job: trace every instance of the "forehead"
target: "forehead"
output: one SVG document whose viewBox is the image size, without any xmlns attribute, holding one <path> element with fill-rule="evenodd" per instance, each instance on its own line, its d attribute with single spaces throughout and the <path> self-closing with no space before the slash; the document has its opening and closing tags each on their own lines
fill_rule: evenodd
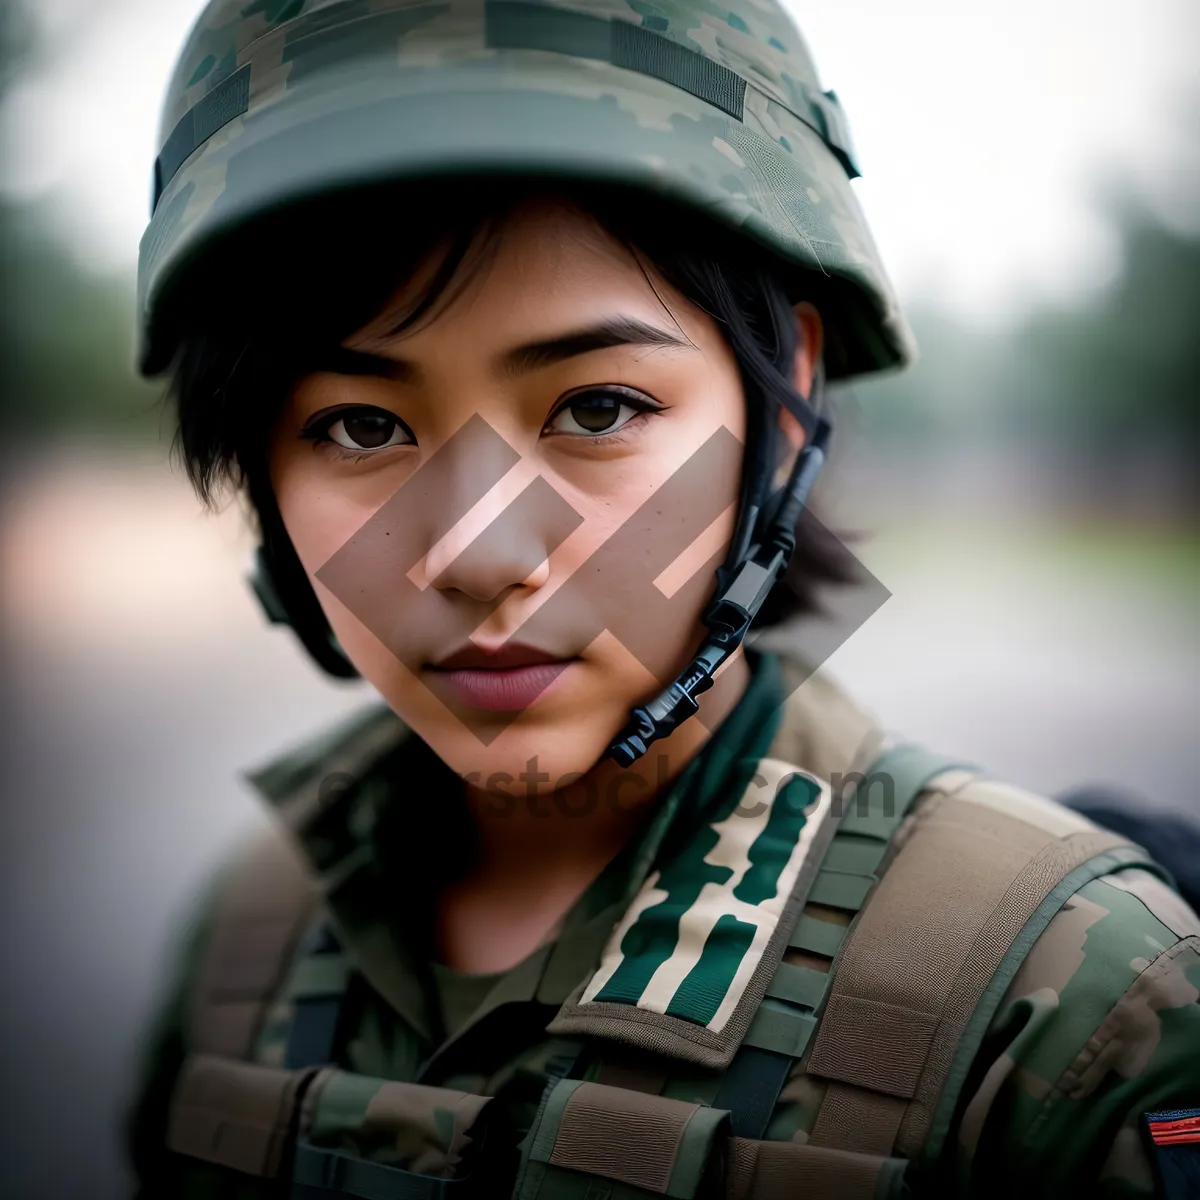
<svg viewBox="0 0 1200 1200">
<path fill-rule="evenodd" d="M 560 332 L 591 318 L 633 315 L 670 324 L 687 320 L 687 310 L 696 308 L 668 284 L 649 261 L 609 233 L 596 218 L 558 197 L 540 196 L 523 200 L 496 223 L 477 228 L 462 263 L 448 282 L 437 279 L 448 253 L 450 239 L 442 239 L 420 262 L 411 277 L 397 281 L 396 290 L 380 313 L 345 341 L 353 348 L 374 349 L 390 343 L 455 339 L 461 353 L 548 328 Z M 398 333 L 395 329 L 432 288 L 440 288 L 427 317 Z"/>
</svg>

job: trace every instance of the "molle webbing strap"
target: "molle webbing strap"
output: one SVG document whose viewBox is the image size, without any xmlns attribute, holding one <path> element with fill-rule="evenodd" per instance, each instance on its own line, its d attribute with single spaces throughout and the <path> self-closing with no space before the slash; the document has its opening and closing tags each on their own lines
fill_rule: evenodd
<svg viewBox="0 0 1200 1200">
<path fill-rule="evenodd" d="M 485 1196 L 468 1172 L 485 1138 L 483 1117 L 492 1099 L 453 1090 L 374 1079 L 329 1069 L 291 1070 L 196 1054 L 186 1060 L 175 1087 L 166 1142 L 171 1151 L 255 1178 L 281 1181 L 291 1177 L 294 1200 L 317 1200 L 337 1196 L 361 1197 L 367 1200 L 435 1200 L 466 1195 Z M 370 1161 L 367 1156 L 379 1146 L 388 1146 L 401 1165 Z"/>
<path fill-rule="evenodd" d="M 316 886 L 297 853 L 282 833 L 273 830 L 259 841 L 234 870 L 232 879 L 221 896 L 197 986 L 191 998 L 187 1034 L 189 1048 L 195 1053 L 227 1056 L 236 1059 L 250 1057 L 258 1030 L 285 976 L 299 940 L 308 925 L 317 901 Z"/>
<path fill-rule="evenodd" d="M 920 816 L 840 950 L 826 1007 L 807 1066 L 808 1074 L 831 1081 L 809 1141 L 812 1145 L 888 1156 L 895 1150 L 909 1158 L 937 1153 L 963 1078 L 1007 980 L 996 973 L 1006 961 L 1014 971 L 1020 956 L 1004 958 L 1016 940 L 1023 951 L 1082 880 L 1076 872 L 1087 863 L 1091 878 L 1140 856 L 1125 840 L 1003 785 L 977 780 L 932 801 Z M 941 1125 L 927 1144 L 936 1109 Z"/>
<path fill-rule="evenodd" d="M 309 930 L 287 984 L 285 1000 L 292 1005 L 283 1065 L 289 1069 L 332 1063 L 335 1059 L 339 1029 L 349 977 L 349 963 L 329 926 L 322 920 Z"/>
<path fill-rule="evenodd" d="M 715 1147 L 727 1130 L 727 1113 L 711 1107 L 589 1082 L 563 1079 L 548 1092 L 531 1132 L 528 1154 L 514 1194 L 520 1200 L 576 1200 L 612 1194 L 598 1179 L 620 1185 L 616 1195 L 663 1195 L 688 1200 L 698 1194 L 713 1157 Z"/>
<path fill-rule="evenodd" d="M 794 1057 L 786 1053 L 743 1044 L 734 1057 L 721 1082 L 713 1102 L 715 1106 L 730 1111 L 732 1133 L 737 1137 L 760 1138 L 765 1132 L 781 1092 L 794 1065 Z"/>
<path fill-rule="evenodd" d="M 892 748 L 866 767 L 842 777 L 841 794 L 834 797 L 832 836 L 815 865 L 819 866 L 789 938 L 790 947 L 812 957 L 833 959 L 854 913 L 859 911 L 877 880 L 876 871 L 897 828 L 930 781 L 958 766 L 952 761 L 911 745 Z M 748 1138 L 762 1137 L 795 1060 L 803 1056 L 814 1033 L 832 976 L 811 966 L 780 961 L 715 1100 L 716 1107 L 730 1109 L 733 1134 Z M 830 908 L 844 913 L 846 924 L 837 924 L 814 915 Z"/>
<path fill-rule="evenodd" d="M 606 1051 L 599 1058 L 593 1081 L 600 1084 L 658 1096 L 671 1074 L 666 1060 L 658 1060 L 647 1054 L 632 1055 L 622 1054 L 618 1048 L 611 1053 Z"/>
<path fill-rule="evenodd" d="M 194 1055 L 186 1060 L 173 1091 L 166 1141 L 171 1151 L 258 1178 L 275 1179 L 285 1173 L 295 1119 L 304 1095 L 318 1071 L 297 1072 L 205 1055 Z"/>
<path fill-rule="evenodd" d="M 902 1160 L 849 1152 L 790 1142 L 754 1141 L 736 1137 L 729 1140 L 723 1200 L 882 1200 L 897 1193 L 907 1164 Z"/>
</svg>

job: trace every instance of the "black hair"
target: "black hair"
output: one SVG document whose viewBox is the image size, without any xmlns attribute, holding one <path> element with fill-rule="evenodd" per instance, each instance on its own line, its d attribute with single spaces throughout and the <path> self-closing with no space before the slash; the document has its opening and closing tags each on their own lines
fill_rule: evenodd
<svg viewBox="0 0 1200 1200">
<path fill-rule="evenodd" d="M 451 302 L 494 249 L 506 218 L 523 200 L 548 195 L 585 213 L 633 254 L 645 272 L 647 261 L 671 286 L 717 321 L 738 364 L 749 409 L 745 477 L 767 481 L 776 466 L 766 460 L 775 439 L 768 432 L 780 404 L 801 407 L 791 381 L 796 335 L 792 303 L 808 298 L 821 310 L 822 277 L 813 276 L 802 297 L 790 293 L 777 263 L 747 240 L 728 233 L 710 221 L 643 195 L 608 187 L 566 188 L 560 183 L 514 179 L 479 188 L 454 183 L 358 190 L 299 205 L 243 228 L 200 256 L 186 274 L 186 294 L 174 304 L 177 349 L 171 386 L 178 417 L 177 451 L 198 494 L 209 505 L 226 484 L 244 493 L 253 508 L 266 555 L 292 614 L 311 627 L 326 627 L 318 602 L 285 531 L 271 488 L 267 464 L 268 439 L 280 408 L 295 383 L 312 369 L 314 351 L 330 350 L 384 311 L 399 284 L 432 258 L 436 265 L 396 327 L 398 331 L 430 318 Z M 822 589 L 859 580 L 858 560 L 807 508 L 798 523 L 794 555 L 754 623 L 760 630 L 819 609 Z"/>
</svg>

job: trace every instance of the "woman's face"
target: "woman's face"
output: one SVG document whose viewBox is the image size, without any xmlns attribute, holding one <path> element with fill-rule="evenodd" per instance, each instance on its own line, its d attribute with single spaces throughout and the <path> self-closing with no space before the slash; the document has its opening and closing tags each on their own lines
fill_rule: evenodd
<svg viewBox="0 0 1200 1200">
<path fill-rule="evenodd" d="M 595 766 L 636 705 L 657 693 L 687 664 L 704 631 L 699 619 L 734 529 L 745 431 L 744 395 L 734 357 L 714 322 L 584 215 L 548 201 L 525 204 L 503 228 L 491 259 L 431 318 L 395 335 L 413 285 L 401 289 L 390 308 L 345 342 L 331 369 L 304 377 L 289 397 L 272 434 L 271 476 L 284 523 L 340 643 L 357 668 L 451 768 L 485 790 L 546 792 Z"/>
</svg>

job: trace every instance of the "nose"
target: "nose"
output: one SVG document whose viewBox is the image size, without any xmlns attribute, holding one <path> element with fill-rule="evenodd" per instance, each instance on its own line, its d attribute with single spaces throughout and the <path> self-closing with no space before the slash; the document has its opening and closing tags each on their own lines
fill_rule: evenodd
<svg viewBox="0 0 1200 1200">
<path fill-rule="evenodd" d="M 512 586 L 541 587 L 549 576 L 549 556 L 582 522 L 583 518 L 543 477 L 517 469 L 489 491 L 456 526 L 431 547 L 426 556 L 425 573 L 432 586 L 442 591 L 457 591 L 481 602 L 498 602 Z"/>
</svg>

